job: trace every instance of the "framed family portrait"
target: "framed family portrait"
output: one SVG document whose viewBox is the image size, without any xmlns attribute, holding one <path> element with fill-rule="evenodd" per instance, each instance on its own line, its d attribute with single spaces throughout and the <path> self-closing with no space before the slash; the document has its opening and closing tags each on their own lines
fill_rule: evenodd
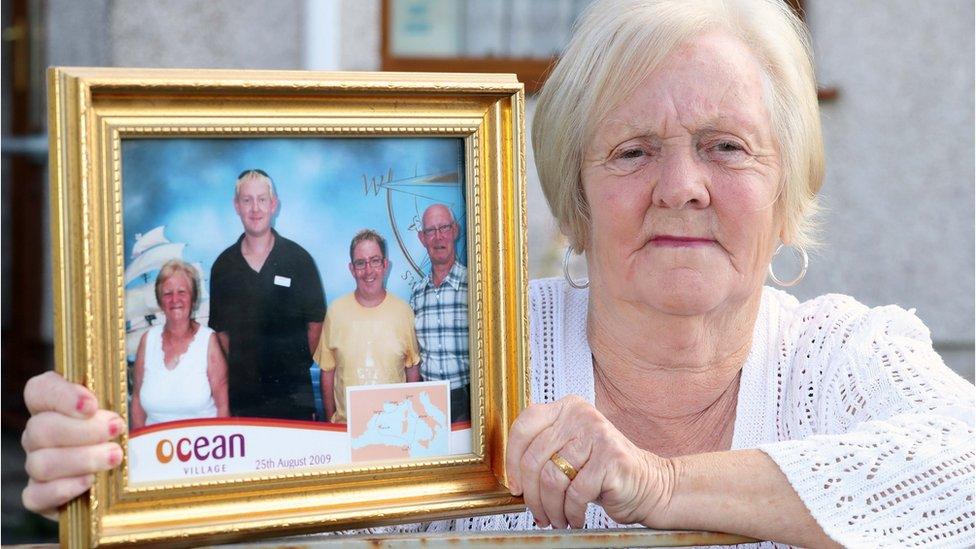
<svg viewBox="0 0 976 549">
<path fill-rule="evenodd" d="M 61 539 L 66 545 L 189 544 L 435 520 L 521 509 L 521 501 L 508 493 L 504 457 L 508 428 L 528 402 L 523 88 L 512 75 L 51 68 L 49 82 L 56 359 L 59 372 L 95 391 L 101 404 L 127 419 L 122 466 L 97 476 L 93 489 L 62 512 Z"/>
</svg>

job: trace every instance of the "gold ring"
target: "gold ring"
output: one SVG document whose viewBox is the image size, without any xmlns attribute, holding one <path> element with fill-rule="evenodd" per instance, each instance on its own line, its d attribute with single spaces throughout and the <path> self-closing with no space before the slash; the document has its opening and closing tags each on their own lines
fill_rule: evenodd
<svg viewBox="0 0 976 549">
<path fill-rule="evenodd" d="M 572 465 L 557 452 L 552 454 L 550 460 L 567 476 L 570 481 L 574 480 L 578 473 L 575 467 Z"/>
</svg>

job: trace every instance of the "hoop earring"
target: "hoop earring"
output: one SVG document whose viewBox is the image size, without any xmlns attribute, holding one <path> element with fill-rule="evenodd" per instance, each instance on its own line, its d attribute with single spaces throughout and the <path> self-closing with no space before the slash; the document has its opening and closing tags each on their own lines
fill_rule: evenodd
<svg viewBox="0 0 976 549">
<path fill-rule="evenodd" d="M 779 279 L 775 274 L 773 270 L 772 260 L 768 268 L 768 273 L 771 280 L 780 287 L 791 287 L 796 285 L 804 278 L 808 268 L 809 260 L 807 253 L 802 247 L 794 247 L 799 253 L 801 257 L 801 268 L 799 273 L 795 278 L 785 281 Z M 773 255 L 775 257 L 785 245 L 780 243 Z"/>
<path fill-rule="evenodd" d="M 569 271 L 569 263 L 572 253 L 572 246 L 567 246 L 562 263 L 563 274 L 565 279 L 570 286 L 576 289 L 584 289 L 588 288 L 589 284 L 588 278 L 585 278 L 578 282 L 574 280 Z"/>
</svg>

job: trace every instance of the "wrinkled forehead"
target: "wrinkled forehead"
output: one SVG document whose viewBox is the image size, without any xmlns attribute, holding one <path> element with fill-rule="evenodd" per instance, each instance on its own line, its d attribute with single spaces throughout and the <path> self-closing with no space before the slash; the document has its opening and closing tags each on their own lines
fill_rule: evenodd
<svg viewBox="0 0 976 549">
<path fill-rule="evenodd" d="M 749 98 L 762 97 L 763 70 L 758 59 L 750 48 L 740 39 L 723 30 L 713 30 L 692 37 L 678 45 L 657 68 L 649 72 L 642 85 L 650 84 L 660 88 L 666 86 L 684 96 L 693 99 L 735 104 Z"/>
<path fill-rule="evenodd" d="M 691 38 L 680 44 L 656 67 L 645 75 L 631 93 L 597 123 L 591 145 L 606 145 L 602 141 L 637 135 L 652 135 L 664 137 L 673 132 L 710 130 L 731 131 L 755 136 L 762 141 L 772 140 L 772 123 L 766 100 L 768 93 L 768 79 L 757 57 L 741 40 L 724 31 L 711 31 Z"/>
</svg>

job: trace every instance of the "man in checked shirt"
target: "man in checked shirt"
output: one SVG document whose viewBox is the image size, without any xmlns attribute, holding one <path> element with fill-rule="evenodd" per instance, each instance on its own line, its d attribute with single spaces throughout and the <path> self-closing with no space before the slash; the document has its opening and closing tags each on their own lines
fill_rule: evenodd
<svg viewBox="0 0 976 549">
<path fill-rule="evenodd" d="M 422 228 L 418 235 L 430 258 L 432 271 L 414 289 L 409 302 L 415 314 L 415 326 L 421 354 L 421 375 L 424 380 L 449 380 L 451 385 L 451 422 L 466 421 L 471 419 L 468 326 L 468 279 L 466 267 L 456 259 L 455 244 L 461 232 L 449 208 L 442 204 L 434 204 L 427 208 L 422 217 Z"/>
</svg>

